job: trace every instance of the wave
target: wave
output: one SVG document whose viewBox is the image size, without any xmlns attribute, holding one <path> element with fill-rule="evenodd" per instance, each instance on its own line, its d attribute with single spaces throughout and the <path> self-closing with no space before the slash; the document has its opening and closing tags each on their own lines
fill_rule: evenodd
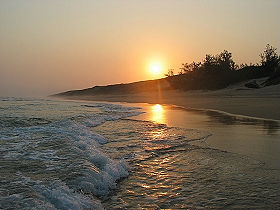
<svg viewBox="0 0 280 210">
<path fill-rule="evenodd" d="M 122 179 L 128 176 L 131 169 L 127 163 L 131 161 L 138 162 L 146 161 L 162 154 L 176 151 L 180 149 L 189 148 L 189 142 L 206 139 L 211 134 L 197 130 L 169 127 L 163 124 L 157 124 L 149 121 L 133 120 L 127 118 L 143 113 L 139 108 L 122 106 L 117 104 L 74 102 L 62 102 L 38 100 L 34 101 L 30 100 L 20 100 L 4 106 L 4 112 L 0 114 L 1 122 L 0 138 L 1 144 L 0 150 L 1 158 L 4 162 L 0 168 L 2 177 L 0 193 L 0 209 L 103 209 L 102 202 L 109 197 L 112 191 L 116 189 L 118 180 Z M 98 132 L 98 127 L 103 132 Z M 137 143 L 132 139 L 138 139 Z"/>
<path fill-rule="evenodd" d="M 90 114 L 85 113 L 81 114 L 78 113 L 67 119 L 40 124 L 41 121 L 33 123 L 33 118 L 22 119 L 28 123 L 15 123 L 17 118 L 2 117 L 2 122 L 8 119 L 14 121 L 12 126 L 5 124 L 0 132 L 1 148 L 0 147 L 1 159 L 5 160 L 5 164 L 0 169 L 3 173 L 3 189 L 7 189 L 2 194 L 0 202 L 3 209 L 7 208 L 34 209 L 103 209 L 99 198 L 104 198 L 109 195 L 112 190 L 116 188 L 118 180 L 128 176 L 129 172 L 128 166 L 124 159 L 119 158 L 115 159 L 110 158 L 107 154 L 102 151 L 101 145 L 107 143 L 108 139 L 99 134 L 92 131 L 91 128 L 102 124 L 108 121 L 112 121 L 136 115 L 140 113 L 135 111 L 135 108 L 129 108 L 118 105 L 104 104 L 95 104 L 94 107 L 98 107 L 101 111 L 100 113 Z M 18 190 L 13 192 L 16 187 Z"/>
</svg>

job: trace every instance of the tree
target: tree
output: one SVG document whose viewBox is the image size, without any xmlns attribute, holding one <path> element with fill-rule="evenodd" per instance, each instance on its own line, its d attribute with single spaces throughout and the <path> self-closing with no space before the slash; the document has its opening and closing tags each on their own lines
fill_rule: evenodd
<svg viewBox="0 0 280 210">
<path fill-rule="evenodd" d="M 203 69 L 207 72 L 209 71 L 213 71 L 217 70 L 218 67 L 217 56 L 214 56 L 210 54 L 206 54 L 205 59 L 203 61 L 202 65 Z"/>
<path fill-rule="evenodd" d="M 203 67 L 206 72 L 213 71 L 217 72 L 220 71 L 229 71 L 237 69 L 237 65 L 235 63 L 232 58 L 232 54 L 226 50 L 215 56 L 208 54 L 206 56 L 202 64 Z"/>
<path fill-rule="evenodd" d="M 169 69 L 167 74 L 164 75 L 168 77 L 174 76 L 174 69 Z"/>
<path fill-rule="evenodd" d="M 226 50 L 225 50 L 218 55 L 217 56 L 217 62 L 219 66 L 220 69 L 223 70 L 235 70 L 237 66 L 236 65 L 232 58 L 232 53 L 231 53 Z"/>
<path fill-rule="evenodd" d="M 276 50 L 278 49 L 271 46 L 272 45 L 267 44 L 265 49 L 263 53 L 260 54 L 261 62 L 261 66 L 262 66 L 267 69 L 267 70 L 272 71 L 276 68 L 280 59 L 280 58 L 277 54 Z"/>
<path fill-rule="evenodd" d="M 190 63 L 183 63 L 182 66 L 184 67 L 180 68 L 185 74 L 191 72 L 197 71 L 201 66 L 201 62 L 191 62 L 193 63 L 188 64 Z"/>
</svg>

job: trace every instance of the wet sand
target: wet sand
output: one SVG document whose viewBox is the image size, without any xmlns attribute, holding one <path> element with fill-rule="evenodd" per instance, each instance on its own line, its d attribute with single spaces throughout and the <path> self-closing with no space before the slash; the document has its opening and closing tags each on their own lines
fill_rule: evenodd
<svg viewBox="0 0 280 210">
<path fill-rule="evenodd" d="M 152 92 L 146 93 L 119 95 L 106 95 L 84 96 L 71 97 L 70 99 L 99 101 L 118 102 L 140 103 L 163 104 L 175 105 L 187 108 L 218 110 L 232 114 L 243 115 L 253 117 L 269 119 L 280 120 L 280 85 L 267 87 L 260 89 L 244 89 L 239 84 L 225 89 L 214 91 L 189 91 L 187 92 L 177 91 Z"/>
<path fill-rule="evenodd" d="M 196 142 L 199 144 L 229 152 L 245 155 L 262 162 L 268 167 L 280 169 L 280 108 L 280 85 L 267 87 L 260 89 L 244 89 L 239 84 L 228 88 L 216 91 L 191 91 L 187 92 L 173 91 L 167 91 L 155 94 L 155 92 L 124 95 L 107 95 L 70 97 L 71 99 L 115 102 L 129 102 L 128 106 L 140 106 L 148 113 L 135 117 L 138 119 L 150 120 L 170 126 L 199 129 L 208 131 L 213 135 L 204 142 Z"/>
<path fill-rule="evenodd" d="M 134 117 L 132 119 L 149 120 L 160 123 L 169 125 L 167 126 L 201 130 L 213 134 L 205 140 L 191 143 L 196 145 L 208 147 L 242 155 L 261 162 L 267 168 L 276 169 L 280 169 L 280 121 L 266 120 L 234 115 L 229 115 L 213 111 L 203 110 L 186 109 L 174 106 L 164 105 L 134 104 L 127 104 L 130 105 L 142 107 L 145 112 L 144 114 Z"/>
<path fill-rule="evenodd" d="M 134 117 L 104 124 L 93 129 L 110 140 L 102 148 L 109 154 L 113 151 L 118 151 L 117 155 L 126 158 L 131 168 L 131 173 L 127 178 L 121 181 L 115 193 L 103 203 L 106 209 L 279 209 L 279 154 L 280 144 L 279 123 L 274 121 L 228 115 L 222 113 L 204 110 L 190 110 L 174 106 L 155 104 L 125 104 L 129 106 L 141 107 L 145 113 Z M 210 132 L 212 136 L 208 137 Z"/>
</svg>

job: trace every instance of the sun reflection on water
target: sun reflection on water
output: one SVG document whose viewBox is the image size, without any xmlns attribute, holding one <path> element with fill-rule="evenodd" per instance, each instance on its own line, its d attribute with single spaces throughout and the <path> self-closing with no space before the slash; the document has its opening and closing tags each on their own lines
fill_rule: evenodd
<svg viewBox="0 0 280 210">
<path fill-rule="evenodd" d="M 166 121 L 165 110 L 163 106 L 159 104 L 158 104 L 151 106 L 151 115 L 152 115 L 151 117 L 152 121 L 157 122 L 155 123 L 166 124 Z"/>
</svg>

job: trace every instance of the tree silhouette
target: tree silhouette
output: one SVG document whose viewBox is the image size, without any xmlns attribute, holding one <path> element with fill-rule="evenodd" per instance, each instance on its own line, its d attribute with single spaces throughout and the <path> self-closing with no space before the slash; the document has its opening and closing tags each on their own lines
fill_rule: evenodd
<svg viewBox="0 0 280 210">
<path fill-rule="evenodd" d="M 203 61 L 202 66 L 203 68 L 206 72 L 213 71 L 217 70 L 218 66 L 217 57 L 210 54 L 206 54 L 205 59 Z"/>
<path fill-rule="evenodd" d="M 184 66 L 180 68 L 183 72 L 183 73 L 187 74 L 186 73 L 197 71 L 201 66 L 201 62 L 191 62 L 193 63 L 188 64 L 190 63 L 183 63 L 182 66 Z"/>
<path fill-rule="evenodd" d="M 174 69 L 169 69 L 167 74 L 164 75 L 168 77 L 174 76 Z"/>
<path fill-rule="evenodd" d="M 267 44 L 265 49 L 263 53 L 260 54 L 261 62 L 261 66 L 263 66 L 266 70 L 270 71 L 274 71 L 274 70 L 277 66 L 279 62 L 280 58 L 277 54 L 276 50 L 278 49 L 271 46 L 272 45 Z"/>
<path fill-rule="evenodd" d="M 235 64 L 235 63 L 232 58 L 232 53 L 231 53 L 226 50 L 225 50 L 217 56 L 217 62 L 219 66 L 220 69 L 223 70 L 235 70 L 236 65 Z"/>
</svg>

